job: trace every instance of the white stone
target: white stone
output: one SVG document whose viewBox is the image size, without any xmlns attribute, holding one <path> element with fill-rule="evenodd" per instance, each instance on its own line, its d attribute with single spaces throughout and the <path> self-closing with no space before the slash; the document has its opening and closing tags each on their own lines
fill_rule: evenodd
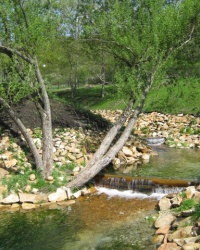
<svg viewBox="0 0 200 250">
<path fill-rule="evenodd" d="M 2 200 L 1 199 L 1 203 L 7 204 L 18 203 L 19 201 L 19 196 L 16 194 L 11 194 L 5 198 Z"/>
<path fill-rule="evenodd" d="M 48 196 L 48 200 L 51 202 L 62 201 L 67 199 L 68 198 L 67 195 L 66 191 L 64 189 L 60 188 L 58 188 L 56 192 L 51 194 Z"/>
<path fill-rule="evenodd" d="M 133 152 L 127 147 L 125 146 L 122 148 L 122 152 L 127 156 L 133 156 Z"/>
<path fill-rule="evenodd" d="M 76 191 L 78 192 L 73 193 L 73 197 L 77 199 L 78 198 L 81 196 L 81 190 Z"/>
<path fill-rule="evenodd" d="M 35 181 L 36 177 L 35 174 L 31 174 L 29 177 L 30 182 L 31 181 Z"/>
</svg>

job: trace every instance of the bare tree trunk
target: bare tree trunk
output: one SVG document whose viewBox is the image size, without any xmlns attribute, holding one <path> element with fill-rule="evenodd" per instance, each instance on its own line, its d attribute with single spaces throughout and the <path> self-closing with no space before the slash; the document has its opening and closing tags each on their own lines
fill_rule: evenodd
<svg viewBox="0 0 200 250">
<path fill-rule="evenodd" d="M 16 116 L 14 111 L 11 108 L 6 102 L 3 98 L 0 97 L 0 102 L 5 109 L 6 109 L 9 114 L 9 115 L 11 118 L 15 123 L 18 127 L 20 131 L 24 137 L 27 143 L 30 148 L 34 158 L 35 159 L 36 167 L 39 171 L 42 171 L 43 169 L 43 164 L 41 156 L 40 156 L 38 151 L 31 137 L 28 133 L 25 126 L 23 124 L 21 120 Z"/>
<path fill-rule="evenodd" d="M 137 119 L 143 108 L 146 97 L 149 92 L 153 82 L 153 77 L 150 82 L 147 85 L 144 91 L 138 106 L 131 117 L 130 117 L 127 125 L 124 131 L 120 137 L 114 145 L 101 157 L 97 157 L 97 158 L 96 162 L 95 159 L 91 159 L 91 160 L 93 164 L 89 163 L 75 178 L 75 179 L 68 183 L 67 187 L 73 188 L 71 187 L 78 187 L 82 186 L 87 182 L 90 180 L 97 174 L 113 160 L 115 156 L 124 145 L 128 139 L 132 131 L 134 125 L 137 120 Z"/>
<path fill-rule="evenodd" d="M 36 73 L 37 79 L 40 84 L 42 97 L 43 106 L 40 110 L 42 121 L 43 149 L 42 155 L 43 165 L 43 169 L 42 174 L 44 178 L 48 177 L 52 173 L 53 165 L 53 150 L 52 131 L 52 124 L 51 111 L 49 98 L 46 89 L 45 85 L 40 72 L 38 64 L 37 59 L 35 61 Z"/>
<path fill-rule="evenodd" d="M 101 97 L 103 98 L 105 95 L 105 81 L 106 81 L 105 77 L 106 79 L 105 74 L 105 53 L 103 48 L 103 44 L 102 46 L 102 65 L 101 69 L 102 79 L 102 84 L 101 82 L 102 86 Z"/>
<path fill-rule="evenodd" d="M 127 107 L 116 122 L 113 125 L 107 133 L 103 140 L 101 144 L 93 156 L 90 160 L 87 165 L 87 168 L 89 168 L 93 165 L 106 153 L 115 137 L 124 124 L 131 113 L 132 112 L 133 102 L 134 102 L 133 99 L 131 99 Z"/>
</svg>

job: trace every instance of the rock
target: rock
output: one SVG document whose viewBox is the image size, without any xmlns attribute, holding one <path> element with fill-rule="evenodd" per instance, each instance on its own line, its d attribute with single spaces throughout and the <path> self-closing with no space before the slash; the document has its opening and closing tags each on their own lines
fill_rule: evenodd
<svg viewBox="0 0 200 250">
<path fill-rule="evenodd" d="M 90 194 L 90 190 L 86 188 L 85 188 L 81 190 L 81 195 L 84 196 Z"/>
<path fill-rule="evenodd" d="M 17 162 L 17 160 L 15 159 L 11 159 L 13 160 L 6 160 L 5 159 L 4 164 L 6 168 L 11 168 L 15 166 L 16 166 Z"/>
<path fill-rule="evenodd" d="M 116 171 L 119 167 L 120 169 L 121 164 L 120 159 L 116 158 L 114 158 L 113 162 L 112 160 L 113 167 Z"/>
<path fill-rule="evenodd" d="M 19 199 L 21 203 L 26 202 L 33 203 L 36 198 L 36 196 L 37 195 L 33 194 L 19 193 Z"/>
<path fill-rule="evenodd" d="M 170 226 L 166 226 L 162 228 L 160 228 L 157 230 L 156 230 L 155 234 L 163 234 L 163 235 L 167 234 L 170 228 Z"/>
<path fill-rule="evenodd" d="M 78 164 L 78 165 L 86 163 L 85 162 L 85 158 L 83 156 L 79 158 L 74 161 Z"/>
<path fill-rule="evenodd" d="M 36 178 L 35 174 L 31 174 L 29 177 L 30 182 L 31 181 L 35 181 L 36 179 Z"/>
<path fill-rule="evenodd" d="M 70 200 L 68 201 L 61 201 L 56 203 L 60 206 L 68 206 L 74 204 L 75 204 L 75 200 Z"/>
<path fill-rule="evenodd" d="M 168 235 L 168 239 L 170 242 L 174 240 L 174 239 L 178 239 L 182 238 L 191 237 L 192 230 L 193 226 L 186 226 L 188 227 L 184 227 L 177 230 L 171 234 Z"/>
<path fill-rule="evenodd" d="M 34 194 L 37 194 L 39 190 L 37 188 L 33 188 L 31 192 Z"/>
<path fill-rule="evenodd" d="M 65 190 L 67 194 L 67 198 L 70 200 L 72 196 L 72 192 L 70 188 L 65 188 Z"/>
<path fill-rule="evenodd" d="M 175 221 L 176 217 L 174 216 L 169 212 L 167 213 L 160 213 L 154 224 L 155 228 L 163 228 L 167 226 L 171 226 L 171 224 Z"/>
<path fill-rule="evenodd" d="M 48 201 L 48 197 L 47 194 L 36 194 L 35 196 L 35 200 L 34 198 L 33 203 L 38 203 L 47 202 Z"/>
<path fill-rule="evenodd" d="M 78 192 L 73 193 L 73 197 L 77 199 L 78 198 L 80 197 L 82 193 L 81 194 L 81 190 L 76 191 Z"/>
<path fill-rule="evenodd" d="M 160 235 L 155 235 L 152 240 L 152 241 L 154 244 L 158 243 L 162 243 L 164 238 L 164 235 L 158 234 Z"/>
<path fill-rule="evenodd" d="M 171 204 L 170 199 L 169 199 L 165 197 L 164 197 L 159 201 L 158 205 L 161 211 L 164 210 L 169 210 L 171 206 Z"/>
<path fill-rule="evenodd" d="M 158 250 L 181 250 L 181 247 L 177 246 L 177 244 L 175 243 L 165 243 L 167 244 L 162 244 L 161 246 L 156 249 Z"/>
<path fill-rule="evenodd" d="M 193 208 L 191 209 L 185 210 L 181 212 L 181 214 L 183 217 L 187 217 L 192 215 L 195 211 L 195 208 Z"/>
<path fill-rule="evenodd" d="M 49 176 L 45 179 L 50 182 L 54 180 L 53 176 Z"/>
<path fill-rule="evenodd" d="M 15 203 L 11 205 L 10 209 L 13 211 L 19 211 L 21 207 L 21 205 L 17 203 Z"/>
<path fill-rule="evenodd" d="M 11 194 L 5 198 L 1 200 L 1 203 L 6 204 L 18 203 L 19 201 L 19 196 L 16 194 Z"/>
<path fill-rule="evenodd" d="M 30 192 L 32 188 L 31 185 L 27 185 L 25 189 L 26 192 Z"/>
<path fill-rule="evenodd" d="M 0 204 L 0 211 L 7 211 L 11 208 L 11 204 L 6 204 L 8 205 L 2 204 Z"/>
<path fill-rule="evenodd" d="M 0 178 L 5 177 L 3 176 L 9 175 L 9 172 L 6 170 L 2 168 L 0 168 Z"/>
<path fill-rule="evenodd" d="M 36 208 L 40 206 L 35 205 L 37 204 L 27 203 L 22 203 L 22 209 L 27 210 L 35 209 Z"/>
<path fill-rule="evenodd" d="M 188 244 L 191 243 L 199 242 L 200 240 L 200 235 L 199 235 L 195 237 L 192 237 L 184 238 L 184 243 Z"/>
<path fill-rule="evenodd" d="M 125 155 L 126 156 L 133 156 L 133 152 L 127 147 L 125 145 L 122 149 L 122 151 Z"/>
<path fill-rule="evenodd" d="M 186 198 L 188 199 L 193 197 L 196 191 L 195 186 L 190 186 L 186 188 Z"/>
<path fill-rule="evenodd" d="M 54 202 L 66 200 L 68 198 L 67 195 L 66 191 L 64 189 L 60 188 L 58 188 L 56 192 L 49 195 L 48 194 L 48 198 L 49 202 Z"/>
<path fill-rule="evenodd" d="M 185 244 L 182 248 L 184 250 L 199 250 L 200 248 L 200 243 L 187 243 L 189 244 Z"/>
<path fill-rule="evenodd" d="M 181 203 L 183 199 L 181 196 L 176 196 L 172 198 L 171 201 L 171 207 L 174 208 L 180 206 Z"/>
</svg>

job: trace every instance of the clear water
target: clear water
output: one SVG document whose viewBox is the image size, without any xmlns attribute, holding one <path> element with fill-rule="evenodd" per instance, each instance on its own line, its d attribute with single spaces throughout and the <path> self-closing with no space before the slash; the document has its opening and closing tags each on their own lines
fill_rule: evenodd
<svg viewBox="0 0 200 250">
<path fill-rule="evenodd" d="M 61 210 L 46 210 L 40 211 L 5 213 L 0 213 L 0 249 L 3 250 L 76 250 L 130 250 L 128 249 L 142 250 L 146 249 L 153 250 L 154 246 L 151 240 L 154 231 L 150 222 L 145 218 L 150 214 L 154 213 L 154 209 L 156 202 L 155 200 L 144 199 L 138 202 L 138 199 L 129 199 L 117 197 L 108 198 L 104 193 L 100 195 L 93 195 L 82 201 L 78 200 L 76 204 Z"/>
<path fill-rule="evenodd" d="M 131 249 L 136 250 L 155 250 L 154 245 L 152 241 L 154 230 L 147 217 L 155 213 L 155 207 L 157 203 L 156 196 L 150 197 L 147 195 L 134 193 L 129 191 L 121 192 L 114 190 L 104 190 L 100 189 L 98 194 L 89 196 L 83 199 L 78 200 L 74 205 L 61 209 L 53 210 L 37 210 L 29 212 L 0 213 L 0 250 L 127 250 Z M 136 171 L 130 172 L 134 176 L 159 177 L 163 178 L 192 179 L 200 179 L 200 151 L 196 150 L 167 148 L 168 147 L 159 147 L 154 149 L 158 151 L 159 155 L 152 157 L 150 163 L 138 167 Z"/>
<path fill-rule="evenodd" d="M 128 175 L 135 176 L 152 177 L 156 177 L 174 179 L 196 180 L 200 180 L 200 149 L 179 149 L 171 148 L 164 146 L 160 146 L 158 147 L 154 147 L 154 151 L 158 151 L 158 156 L 152 156 L 149 163 L 137 166 L 137 169 L 129 172 Z M 123 172 L 123 169 L 120 170 Z"/>
</svg>

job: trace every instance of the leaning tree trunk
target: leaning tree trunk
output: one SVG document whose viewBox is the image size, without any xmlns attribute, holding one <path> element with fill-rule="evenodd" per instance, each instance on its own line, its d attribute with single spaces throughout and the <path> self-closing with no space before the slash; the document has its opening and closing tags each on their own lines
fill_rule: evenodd
<svg viewBox="0 0 200 250">
<path fill-rule="evenodd" d="M 89 163 L 75 178 L 75 179 L 68 183 L 67 186 L 68 188 L 78 187 L 82 186 L 90 180 L 97 174 L 113 160 L 115 156 L 124 145 L 128 139 L 132 131 L 134 125 L 137 120 L 137 119 L 143 108 L 146 97 L 149 92 L 153 82 L 153 77 L 150 82 L 149 82 L 144 90 L 143 94 L 138 105 L 133 114 L 129 119 L 128 123 L 124 131 L 120 137 L 114 145 L 101 157 L 96 161 L 93 160 L 93 164 L 91 165 L 89 161 Z"/>
<path fill-rule="evenodd" d="M 43 169 L 43 164 L 42 159 L 31 137 L 28 133 L 25 126 L 24 125 L 21 120 L 17 117 L 15 113 L 12 109 L 6 102 L 3 98 L 0 97 L 0 102 L 2 105 L 7 111 L 9 115 L 14 122 L 18 127 L 23 136 L 27 143 L 30 148 L 31 151 L 35 160 L 36 168 L 40 171 L 44 170 Z"/>
<path fill-rule="evenodd" d="M 93 156 L 90 160 L 87 165 L 87 168 L 89 168 L 93 165 L 106 153 L 115 137 L 126 121 L 130 115 L 131 114 L 134 100 L 132 98 L 129 102 L 129 103 L 124 111 L 119 118 L 113 125 L 109 130 L 103 140 L 101 144 Z"/>
<path fill-rule="evenodd" d="M 45 85 L 40 72 L 38 64 L 37 59 L 35 61 L 36 73 L 37 79 L 40 85 L 41 89 L 42 101 L 43 105 L 44 106 L 39 109 L 41 115 L 42 121 L 42 137 L 43 135 L 42 142 L 43 144 L 42 149 L 42 153 L 43 167 L 42 174 L 44 178 L 46 178 L 51 175 L 53 167 L 53 150 L 52 131 L 52 124 L 51 111 L 49 98 L 46 89 Z"/>
</svg>

